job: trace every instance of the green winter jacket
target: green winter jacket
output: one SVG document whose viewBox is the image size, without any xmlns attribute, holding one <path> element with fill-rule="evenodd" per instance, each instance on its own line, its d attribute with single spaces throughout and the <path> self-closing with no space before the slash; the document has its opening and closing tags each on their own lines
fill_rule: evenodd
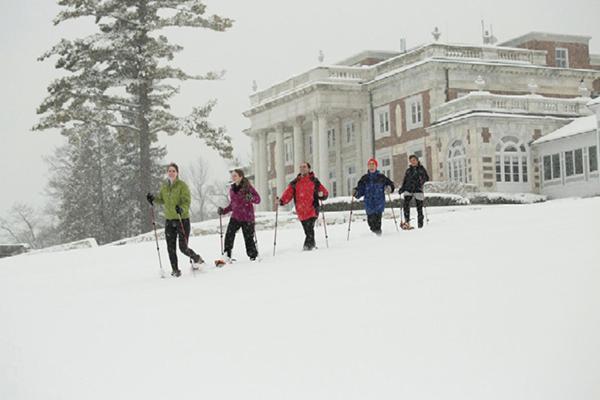
<svg viewBox="0 0 600 400">
<path fill-rule="evenodd" d="M 176 206 L 179 205 L 183 210 L 182 219 L 186 219 L 190 216 L 189 212 L 191 201 L 191 196 L 190 191 L 186 183 L 178 179 L 177 178 L 173 184 L 168 180 L 162 185 L 158 194 L 155 198 L 156 203 L 164 205 L 164 215 L 167 220 L 178 220 L 179 216 L 176 211 Z"/>
</svg>

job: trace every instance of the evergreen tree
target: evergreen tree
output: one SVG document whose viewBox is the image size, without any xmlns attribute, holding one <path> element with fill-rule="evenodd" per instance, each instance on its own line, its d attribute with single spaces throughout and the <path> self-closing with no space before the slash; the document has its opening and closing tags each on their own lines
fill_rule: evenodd
<svg viewBox="0 0 600 400">
<path fill-rule="evenodd" d="M 190 115 L 183 117 L 175 116 L 170 110 L 169 100 L 179 91 L 173 82 L 188 80 L 212 80 L 222 78 L 223 72 L 210 72 L 203 75 L 191 75 L 171 64 L 174 56 L 184 48 L 171 42 L 162 33 L 165 28 L 178 27 L 203 28 L 222 32 L 232 26 L 232 20 L 215 15 L 206 16 L 206 6 L 200 0 L 60 0 L 59 5 L 65 7 L 53 21 L 56 25 L 69 20 L 92 17 L 97 28 L 97 33 L 74 40 L 62 40 L 49 51 L 40 57 L 42 61 L 56 56 L 56 68 L 66 71 L 66 75 L 52 82 L 48 88 L 48 95 L 36 111 L 42 116 L 34 130 L 57 128 L 66 136 L 77 135 L 85 126 L 103 127 L 126 138 L 127 158 L 119 161 L 128 166 L 133 165 L 137 167 L 136 173 L 130 175 L 131 181 L 126 190 L 133 190 L 138 205 L 129 211 L 140 221 L 139 227 L 145 231 L 151 229 L 149 216 L 146 211 L 145 194 L 153 189 L 152 177 L 157 165 L 153 156 L 153 146 L 160 132 L 196 135 L 226 158 L 231 157 L 232 150 L 231 141 L 224 128 L 212 126 L 207 119 L 215 104 L 214 100 L 194 108 Z"/>
<path fill-rule="evenodd" d="M 61 242 L 69 242 L 93 236 L 101 244 L 139 233 L 141 216 L 137 209 L 137 172 L 139 164 L 137 157 L 131 157 L 133 146 L 130 141 L 119 136 L 122 130 L 115 133 L 103 126 L 80 126 L 74 131 L 69 132 L 69 142 L 57 150 L 54 156 L 48 159 L 51 174 L 48 187 L 48 191 L 53 200 L 53 207 Z M 158 160 L 164 156 L 164 148 L 151 147 L 152 165 L 158 165 Z M 157 185 L 161 175 L 160 169 L 156 168 L 152 172 L 153 185 Z"/>
</svg>

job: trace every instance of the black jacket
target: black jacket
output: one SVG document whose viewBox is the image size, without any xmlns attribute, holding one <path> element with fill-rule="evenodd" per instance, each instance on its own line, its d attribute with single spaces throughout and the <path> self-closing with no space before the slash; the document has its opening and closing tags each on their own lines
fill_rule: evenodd
<svg viewBox="0 0 600 400">
<path fill-rule="evenodd" d="M 416 167 L 411 166 L 406 170 L 402 185 L 399 190 L 400 194 L 404 192 L 415 193 L 423 193 L 423 186 L 425 182 L 429 181 L 429 177 L 427 172 L 425 168 L 419 163 Z"/>
</svg>

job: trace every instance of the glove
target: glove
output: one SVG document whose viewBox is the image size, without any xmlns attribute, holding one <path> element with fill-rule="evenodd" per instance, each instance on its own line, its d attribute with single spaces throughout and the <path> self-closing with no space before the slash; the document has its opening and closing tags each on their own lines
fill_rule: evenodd
<svg viewBox="0 0 600 400">
<path fill-rule="evenodd" d="M 217 210 L 218 215 L 224 215 L 224 209 L 222 207 L 218 207 Z"/>
<path fill-rule="evenodd" d="M 357 190 L 356 188 L 352 190 L 352 196 L 356 198 Z"/>
<path fill-rule="evenodd" d="M 324 200 L 327 198 L 325 197 L 323 192 L 318 192 L 318 197 L 320 200 Z"/>
<path fill-rule="evenodd" d="M 177 213 L 177 214 L 181 215 L 183 214 L 183 210 L 178 204 L 177 206 L 176 204 L 175 209 Z"/>
<path fill-rule="evenodd" d="M 390 194 L 392 191 L 390 186 L 386 186 L 385 188 L 385 192 L 386 194 Z"/>
<path fill-rule="evenodd" d="M 149 204 L 153 205 L 153 202 L 155 198 L 151 193 L 147 193 L 146 198 L 149 203 Z"/>
<path fill-rule="evenodd" d="M 251 193 L 247 193 L 245 196 L 246 201 L 248 202 L 252 202 L 253 198 L 253 195 Z"/>
<path fill-rule="evenodd" d="M 280 206 L 284 206 L 284 204 L 282 200 L 278 197 L 276 197 L 276 199 L 278 202 Z"/>
</svg>

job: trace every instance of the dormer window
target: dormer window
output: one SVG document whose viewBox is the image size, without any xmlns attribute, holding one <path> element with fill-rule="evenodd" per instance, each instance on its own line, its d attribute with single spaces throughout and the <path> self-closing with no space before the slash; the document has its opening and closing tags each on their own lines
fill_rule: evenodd
<svg viewBox="0 0 600 400">
<path fill-rule="evenodd" d="M 567 68 L 569 67 L 568 56 L 568 49 L 566 48 L 555 48 L 555 53 L 556 67 L 563 68 Z"/>
</svg>

